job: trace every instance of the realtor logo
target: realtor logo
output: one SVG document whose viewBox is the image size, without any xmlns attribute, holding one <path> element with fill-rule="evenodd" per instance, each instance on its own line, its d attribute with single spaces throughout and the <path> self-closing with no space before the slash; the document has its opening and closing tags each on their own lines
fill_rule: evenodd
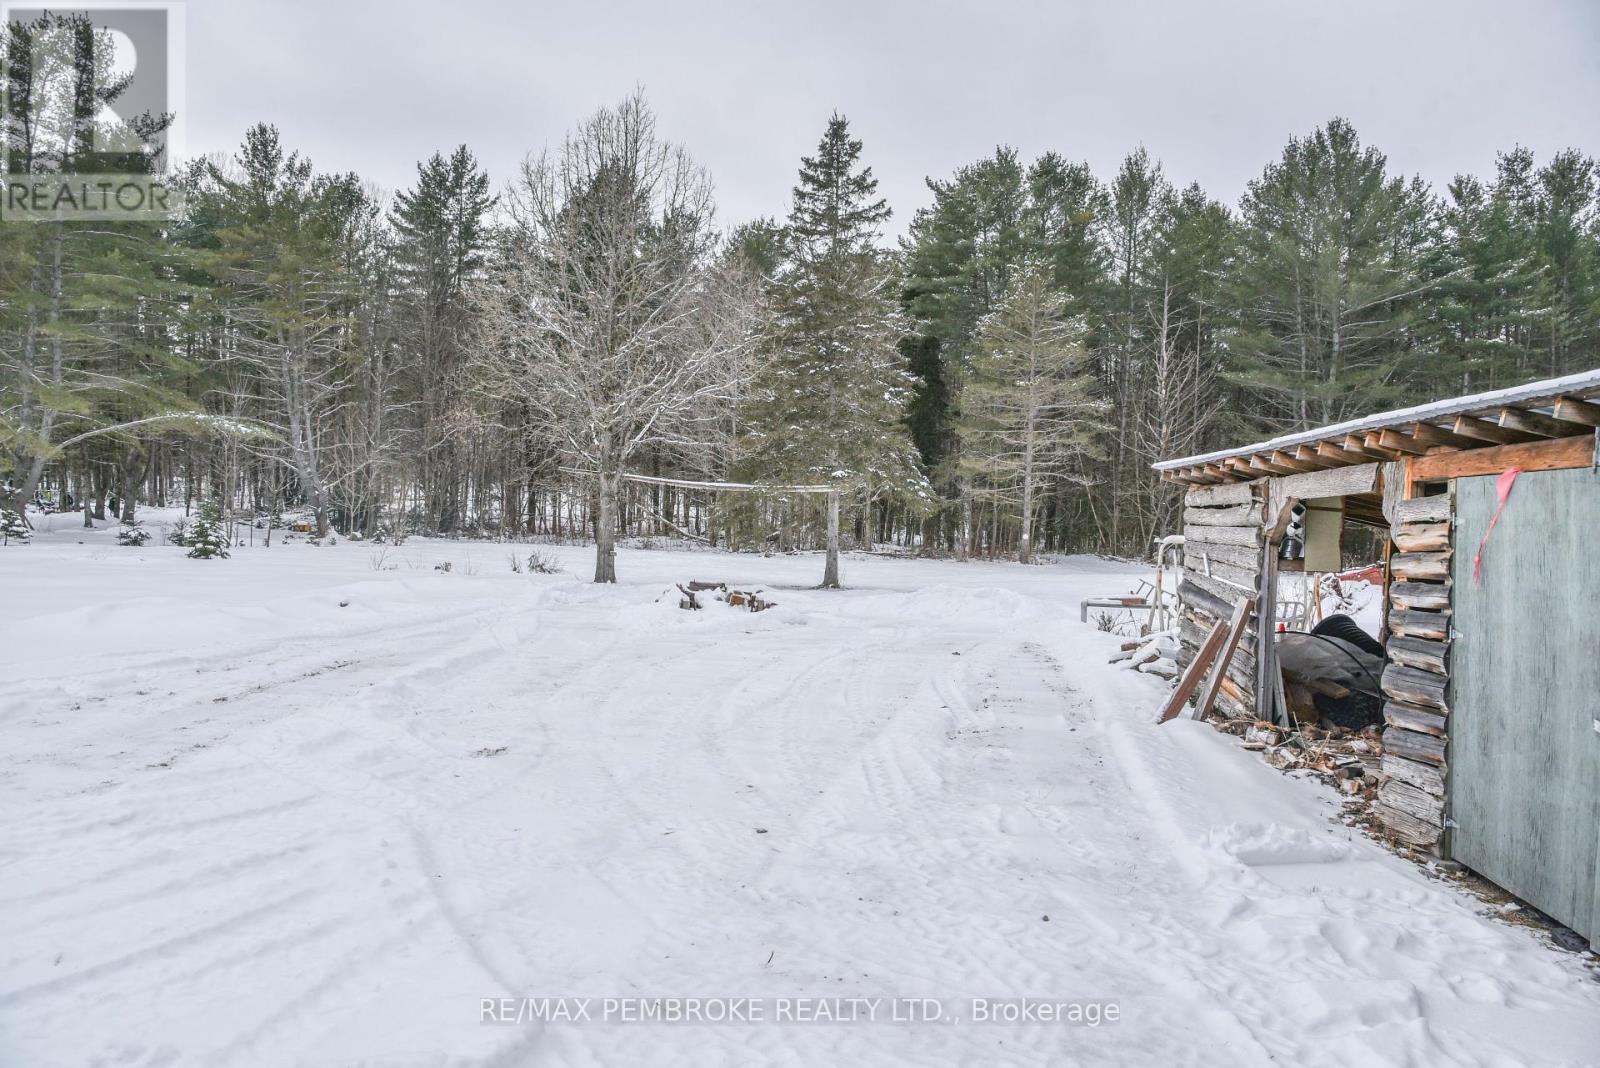
<svg viewBox="0 0 1600 1068">
<path fill-rule="evenodd" d="M 96 220 L 144 221 L 168 218 L 177 207 L 177 193 L 167 185 L 166 174 L 182 153 L 183 5 L 161 0 L 89 0 L 66 7 L 0 2 L 0 17 L 4 138 L 4 189 L 0 196 L 0 221 Z"/>
</svg>

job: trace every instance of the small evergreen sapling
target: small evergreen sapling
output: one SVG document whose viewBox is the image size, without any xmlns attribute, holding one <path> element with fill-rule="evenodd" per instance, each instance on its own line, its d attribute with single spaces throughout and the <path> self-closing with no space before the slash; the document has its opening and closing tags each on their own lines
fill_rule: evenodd
<svg viewBox="0 0 1600 1068">
<path fill-rule="evenodd" d="M 0 544 L 8 544 L 13 541 L 20 543 L 25 543 L 31 540 L 32 532 L 22 514 L 12 509 L 0 509 Z"/>
<path fill-rule="evenodd" d="M 209 500 L 201 504 L 198 517 L 188 531 L 185 540 L 189 547 L 188 557 L 197 559 L 228 558 L 227 541 L 224 537 L 220 502 Z"/>
<path fill-rule="evenodd" d="M 118 534 L 118 544 L 134 547 L 141 547 L 149 541 L 151 536 L 148 530 L 136 521 L 129 523 L 124 523 Z"/>
</svg>

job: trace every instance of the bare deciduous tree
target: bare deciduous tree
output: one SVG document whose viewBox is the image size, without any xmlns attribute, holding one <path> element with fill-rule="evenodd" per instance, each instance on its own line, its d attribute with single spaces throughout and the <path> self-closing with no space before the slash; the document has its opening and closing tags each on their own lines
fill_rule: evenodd
<svg viewBox="0 0 1600 1068">
<path fill-rule="evenodd" d="M 528 158 L 506 198 L 510 219 L 497 262 L 477 292 L 478 331 L 471 366 L 472 385 L 496 410 L 519 409 L 549 437 L 565 461 L 593 480 L 596 488 L 596 583 L 616 579 L 614 541 L 620 476 L 631 459 L 651 448 L 695 446 L 705 441 L 719 401 L 732 395 L 742 363 L 732 356 L 753 344 L 754 306 L 712 268 L 712 202 L 710 180 L 682 149 L 657 138 L 652 112 L 637 92 L 614 109 L 603 109 L 567 136 L 559 150 Z"/>
</svg>

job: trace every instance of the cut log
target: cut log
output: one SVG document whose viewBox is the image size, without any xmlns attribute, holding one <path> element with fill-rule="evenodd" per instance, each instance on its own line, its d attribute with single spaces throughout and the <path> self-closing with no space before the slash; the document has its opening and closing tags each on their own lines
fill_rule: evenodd
<svg viewBox="0 0 1600 1068">
<path fill-rule="evenodd" d="M 1187 571 L 1178 589 L 1179 600 L 1184 604 L 1193 606 L 1221 621 L 1231 618 L 1233 606 L 1238 600 L 1250 595 L 1242 591 L 1234 591 Z M 1227 593 L 1218 592 L 1219 588 Z"/>
<path fill-rule="evenodd" d="M 1397 501 L 1394 506 L 1393 522 L 1398 526 L 1409 523 L 1419 523 L 1447 521 L 1452 513 L 1452 497 L 1448 494 L 1439 494 L 1434 496 L 1420 497 Z"/>
<path fill-rule="evenodd" d="M 1364 464 L 1289 475 L 1275 482 L 1272 488 L 1274 497 L 1283 496 L 1303 500 L 1374 492 L 1378 486 L 1381 463 Z"/>
<path fill-rule="evenodd" d="M 1448 675 L 1447 657 L 1448 653 L 1448 642 L 1407 636 L 1392 636 L 1385 645 L 1390 658 L 1395 663 L 1444 676 Z"/>
<path fill-rule="evenodd" d="M 1259 549 L 1254 546 L 1236 545 L 1209 541 L 1197 536 L 1207 528 L 1193 528 L 1186 538 L 1184 553 L 1186 560 L 1202 561 L 1204 557 L 1254 571 L 1259 565 Z"/>
<path fill-rule="evenodd" d="M 1188 666 L 1173 693 L 1158 717 L 1157 723 L 1163 723 L 1175 717 L 1199 685 L 1204 674 L 1210 667 L 1226 637 L 1229 625 L 1218 621 Z"/>
<path fill-rule="evenodd" d="M 1389 618 L 1390 635 L 1429 639 L 1435 641 L 1448 641 L 1451 616 L 1449 609 L 1433 612 L 1402 610 L 1390 611 Z"/>
<path fill-rule="evenodd" d="M 1428 610 L 1449 609 L 1451 602 L 1451 588 L 1449 583 L 1440 584 L 1423 582 L 1396 582 L 1390 586 L 1390 602 L 1393 607 L 1404 610 L 1430 609 Z"/>
<path fill-rule="evenodd" d="M 1446 700 L 1447 679 L 1439 675 L 1392 663 L 1384 669 L 1381 681 L 1382 691 L 1390 697 L 1410 705 L 1440 710 L 1448 714 L 1449 709 Z"/>
<path fill-rule="evenodd" d="M 1444 814 L 1442 800 L 1399 781 L 1392 780 L 1379 788 L 1376 812 L 1380 821 L 1398 838 L 1414 846 L 1430 847 L 1437 843 L 1443 832 Z"/>
<path fill-rule="evenodd" d="M 1445 741 L 1437 737 L 1391 726 L 1384 731 L 1382 738 L 1385 751 L 1406 758 L 1440 766 L 1445 764 Z"/>
<path fill-rule="evenodd" d="M 1245 525 L 1215 526 L 1199 526 L 1194 529 L 1193 540 L 1253 547 L 1260 545 L 1262 540 L 1262 532 L 1258 524 Z M 1186 531 L 1186 549 L 1189 539 L 1188 531 Z"/>
<path fill-rule="evenodd" d="M 1190 488 L 1185 495 L 1185 507 L 1215 507 L 1253 503 L 1253 488 L 1251 483 L 1244 482 Z"/>
<path fill-rule="evenodd" d="M 1450 525 L 1446 520 L 1437 522 L 1405 524 L 1393 530 L 1393 539 L 1397 548 L 1404 553 L 1424 552 L 1438 550 L 1448 550 L 1451 546 L 1451 536 Z"/>
<path fill-rule="evenodd" d="M 1388 725 L 1441 738 L 1446 737 L 1447 718 L 1436 711 L 1420 708 L 1401 702 L 1389 701 L 1384 704 L 1384 717 Z"/>
<path fill-rule="evenodd" d="M 1451 552 L 1447 550 L 1432 552 L 1406 552 L 1393 555 L 1390 561 L 1391 572 L 1395 578 L 1405 581 L 1443 581 L 1450 577 Z"/>
<path fill-rule="evenodd" d="M 1392 753 L 1385 753 L 1380 764 L 1381 774 L 1390 780 L 1402 781 L 1417 789 L 1441 798 L 1445 797 L 1446 787 L 1444 775 L 1439 767 L 1398 756 Z"/>
<path fill-rule="evenodd" d="M 1188 573 L 1218 580 L 1247 589 L 1253 589 L 1258 581 L 1254 567 L 1239 566 L 1205 554 L 1201 555 L 1192 555 L 1186 554 L 1184 567 Z"/>
<path fill-rule="evenodd" d="M 1186 508 L 1183 517 L 1185 527 L 1192 526 L 1219 527 L 1248 526 L 1259 524 L 1261 516 L 1260 506 L 1253 503 L 1213 508 Z"/>
</svg>

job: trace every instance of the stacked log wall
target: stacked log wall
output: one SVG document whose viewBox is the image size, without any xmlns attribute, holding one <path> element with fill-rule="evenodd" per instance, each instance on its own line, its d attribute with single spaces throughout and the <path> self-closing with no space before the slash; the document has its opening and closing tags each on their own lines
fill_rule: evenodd
<svg viewBox="0 0 1600 1068">
<path fill-rule="evenodd" d="M 1385 501 L 1395 552 L 1390 559 L 1392 581 L 1388 591 L 1387 666 L 1380 682 L 1384 693 L 1383 782 L 1377 794 L 1377 817 L 1397 838 L 1412 845 L 1437 850 L 1443 841 L 1446 819 L 1449 658 L 1451 639 L 1452 494 Z"/>
<path fill-rule="evenodd" d="M 1190 488 L 1186 496 L 1184 515 L 1184 573 L 1179 590 L 1180 610 L 1179 631 L 1180 663 L 1187 668 L 1216 623 L 1229 623 L 1237 603 L 1253 596 L 1259 582 L 1265 489 L 1262 481 Z M 1232 658 L 1216 700 L 1217 710 L 1229 717 L 1254 718 L 1256 681 L 1255 648 L 1256 618 L 1254 613 L 1247 617 L 1244 635 Z"/>
</svg>

